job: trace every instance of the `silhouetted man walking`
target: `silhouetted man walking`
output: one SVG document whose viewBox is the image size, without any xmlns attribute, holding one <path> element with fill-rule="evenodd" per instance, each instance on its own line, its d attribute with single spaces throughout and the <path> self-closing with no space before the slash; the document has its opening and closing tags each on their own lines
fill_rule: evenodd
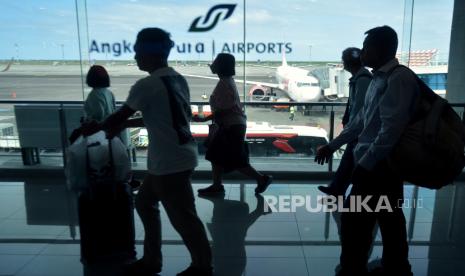
<svg viewBox="0 0 465 276">
<path fill-rule="evenodd" d="M 149 141 L 147 163 L 148 174 L 140 188 L 136 200 L 136 208 L 142 220 L 145 232 L 144 249 L 143 258 L 126 267 L 126 275 L 154 275 L 162 270 L 161 233 L 161 227 L 159 203 L 163 204 L 170 222 L 182 238 L 190 253 L 192 260 L 191 266 L 177 275 L 184 276 L 212 276 L 211 257 L 211 251 L 203 224 L 197 215 L 191 183 L 191 175 L 197 164 L 197 145 L 190 132 L 190 123 L 191 115 L 189 89 L 185 78 L 168 65 L 167 58 L 174 43 L 170 38 L 170 34 L 159 28 L 145 28 L 138 33 L 136 42 L 134 47 L 137 64 L 140 70 L 148 72 L 150 75 L 137 81 L 132 87 L 125 104 L 101 124 L 89 126 L 87 131 L 91 132 L 102 129 L 112 136 L 123 128 L 128 127 L 146 127 L 149 135 Z M 137 111 L 142 111 L 142 118 L 138 119 L 126 120 Z"/>
<path fill-rule="evenodd" d="M 342 54 L 342 58 L 344 69 L 351 73 L 352 76 L 349 80 L 349 97 L 344 115 L 342 121 L 343 126 L 345 127 L 356 118 L 357 115 L 361 110 L 364 104 L 367 89 L 372 79 L 372 75 L 362 64 L 360 58 L 361 50 L 355 47 L 351 47 L 344 50 Z M 354 168 L 353 150 L 357 142 L 357 138 L 347 144 L 334 178 L 329 186 L 319 186 L 318 189 L 326 194 L 336 196 L 341 195 L 345 195 L 347 189 L 351 183 L 351 179 Z M 327 152 L 331 150 L 325 145 L 318 149 L 317 156 L 326 151 Z"/>
<path fill-rule="evenodd" d="M 395 56 L 397 49 L 398 41 L 396 32 L 387 25 L 369 30 L 363 44 L 361 58 L 363 65 L 373 68 L 373 79 L 368 89 L 363 109 L 359 116 L 344 129 L 339 136 L 329 144 L 330 151 L 319 156 L 317 161 L 325 160 L 340 146 L 358 137 L 358 142 L 354 150 L 354 158 L 356 165 L 352 178 L 353 187 L 350 196 L 360 196 L 362 200 L 370 197 L 367 203 L 371 210 L 375 210 L 381 199 L 386 199 L 392 209 L 392 213 L 387 209 L 371 212 L 365 210 L 343 213 L 341 219 L 341 270 L 339 275 L 351 275 L 355 276 L 367 274 L 368 253 L 372 242 L 372 233 L 376 222 L 378 222 L 383 240 L 382 269 L 376 272 L 380 275 L 394 275 L 399 276 L 412 275 L 408 257 L 408 249 L 405 220 L 401 207 L 403 196 L 403 182 L 389 167 L 386 160 L 402 134 L 412 115 L 416 99 L 420 91 L 414 74 L 406 68 L 400 66 Z"/>
</svg>

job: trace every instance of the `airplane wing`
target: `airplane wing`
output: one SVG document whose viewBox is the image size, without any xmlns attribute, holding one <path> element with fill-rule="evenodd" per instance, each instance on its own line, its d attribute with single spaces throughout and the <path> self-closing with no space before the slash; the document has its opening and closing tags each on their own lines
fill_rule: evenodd
<svg viewBox="0 0 465 276">
<path fill-rule="evenodd" d="M 12 58 L 5 68 L 1 71 L 0 72 L 5 72 L 9 70 L 11 66 L 14 61 L 14 58 Z"/>
<path fill-rule="evenodd" d="M 260 64 L 247 64 L 247 67 L 256 67 L 260 68 L 275 69 L 275 70 L 279 67 L 277 66 L 262 65 Z"/>
<path fill-rule="evenodd" d="M 298 68 L 308 69 L 312 69 L 316 67 L 313 65 L 307 64 L 309 65 L 303 65 L 291 64 L 290 66 Z"/>
<path fill-rule="evenodd" d="M 278 84 L 276 83 L 259 82 L 255 81 L 250 81 L 246 80 L 245 82 L 246 84 L 255 85 L 259 85 L 272 88 L 280 89 Z M 181 75 L 193 78 L 198 78 L 205 79 L 218 80 L 218 77 L 207 76 L 197 75 L 187 74 L 183 74 Z M 240 83 L 244 83 L 244 80 L 240 79 L 235 79 L 235 82 Z"/>
</svg>

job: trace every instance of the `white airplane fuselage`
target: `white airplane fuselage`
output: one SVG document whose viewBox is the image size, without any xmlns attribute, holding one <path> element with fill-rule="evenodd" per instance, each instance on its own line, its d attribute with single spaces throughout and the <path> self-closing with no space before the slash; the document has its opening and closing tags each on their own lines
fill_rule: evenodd
<svg viewBox="0 0 465 276">
<path fill-rule="evenodd" d="M 321 90 L 318 79 L 317 79 L 309 74 L 309 71 L 304 69 L 290 66 L 285 63 L 277 68 L 276 73 L 276 78 L 278 82 L 279 88 L 285 92 L 290 99 L 296 102 L 314 102 L 319 100 L 321 96 Z"/>
</svg>

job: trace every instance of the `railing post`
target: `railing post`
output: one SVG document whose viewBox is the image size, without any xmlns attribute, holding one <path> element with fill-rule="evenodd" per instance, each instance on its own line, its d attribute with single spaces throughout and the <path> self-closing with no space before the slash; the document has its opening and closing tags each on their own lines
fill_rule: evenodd
<svg viewBox="0 0 465 276">
<path fill-rule="evenodd" d="M 326 242 L 329 238 L 330 228 L 330 218 L 331 214 L 330 212 L 326 212 L 325 215 L 325 221 L 324 236 Z"/>
<path fill-rule="evenodd" d="M 464 109 L 462 113 L 462 123 L 465 124 L 465 107 L 464 105 Z"/>
<path fill-rule="evenodd" d="M 451 205 L 450 203 L 451 209 L 450 214 L 448 220 L 448 233 L 447 238 L 448 236 L 448 242 L 453 241 L 453 235 L 454 223 L 454 219 L 456 214 L 457 194 L 457 185 L 453 185 L 452 200 Z"/>
<path fill-rule="evenodd" d="M 63 104 L 60 104 L 59 113 L 60 128 L 61 138 L 62 149 L 63 159 L 63 167 L 65 168 L 67 164 L 66 161 L 66 150 L 68 143 L 67 130 L 66 121 L 66 117 L 64 111 Z"/>
<path fill-rule="evenodd" d="M 419 186 L 414 186 L 412 197 L 412 202 L 409 202 L 409 208 L 411 208 L 408 230 L 408 237 L 409 241 L 413 239 L 414 230 L 415 224 L 417 207 L 416 205 L 418 201 Z"/>
<path fill-rule="evenodd" d="M 334 137 L 334 120 L 335 115 L 333 106 L 331 106 L 330 117 L 330 126 L 329 137 L 329 141 L 332 141 Z M 331 172 L 333 171 L 333 158 L 332 155 L 328 163 L 328 171 Z"/>
<path fill-rule="evenodd" d="M 240 202 L 245 202 L 246 195 L 245 194 L 245 185 L 244 183 L 240 183 Z"/>
</svg>

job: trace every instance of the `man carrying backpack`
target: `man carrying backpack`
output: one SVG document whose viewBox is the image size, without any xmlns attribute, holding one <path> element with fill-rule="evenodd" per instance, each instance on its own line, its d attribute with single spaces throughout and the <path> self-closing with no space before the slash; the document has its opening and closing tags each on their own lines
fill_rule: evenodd
<svg viewBox="0 0 465 276">
<path fill-rule="evenodd" d="M 342 53 L 342 58 L 344 69 L 351 73 L 352 76 L 349 80 L 349 97 L 344 115 L 342 119 L 343 126 L 346 127 L 356 116 L 359 113 L 363 106 L 367 89 L 372 79 L 372 75 L 362 64 L 360 58 L 360 49 L 353 47 L 345 49 Z M 332 182 L 327 186 L 318 186 L 319 190 L 326 194 L 335 196 L 344 195 L 351 182 L 351 178 L 354 167 L 353 150 L 357 143 L 357 139 L 346 144 L 347 145 L 334 178 Z M 317 156 L 326 151 L 331 151 L 327 145 L 318 148 Z"/>
<path fill-rule="evenodd" d="M 358 137 L 358 142 L 354 150 L 354 159 L 356 166 L 352 176 L 353 187 L 350 196 L 358 196 L 363 200 L 370 197 L 366 204 L 374 211 L 381 197 L 387 199 L 392 209 L 369 212 L 364 209 L 343 213 L 341 217 L 341 270 L 339 275 L 367 275 L 367 268 L 368 254 L 372 241 L 373 226 L 378 222 L 383 240 L 382 268 L 376 271 L 377 275 L 394 275 L 399 276 L 412 275 L 408 257 L 408 248 L 406 231 L 405 218 L 401 208 L 403 196 L 403 181 L 398 175 L 392 172 L 386 160 L 396 144 L 410 120 L 420 89 L 414 73 L 407 68 L 400 66 L 395 56 L 398 44 L 397 34 L 393 29 L 387 26 L 372 28 L 366 32 L 367 36 L 364 41 L 361 56 L 363 65 L 373 68 L 373 79 L 367 91 L 365 102 L 362 111 L 328 146 L 329 150 L 317 156 L 316 161 L 320 163 L 329 159 L 334 151 L 342 145 L 351 141 Z M 346 204 L 351 203 L 347 199 Z"/>
</svg>

